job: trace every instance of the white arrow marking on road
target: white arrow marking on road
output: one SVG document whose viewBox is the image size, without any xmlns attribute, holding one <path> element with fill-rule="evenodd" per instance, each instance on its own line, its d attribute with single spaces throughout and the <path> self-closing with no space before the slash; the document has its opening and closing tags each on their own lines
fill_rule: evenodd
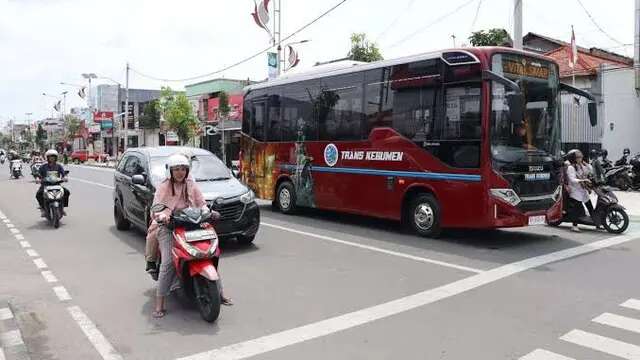
<svg viewBox="0 0 640 360">
<path fill-rule="evenodd" d="M 640 310 L 640 300 L 634 299 L 629 299 L 620 305 L 620 306 L 636 310 Z"/>
<path fill-rule="evenodd" d="M 27 249 L 26 251 L 29 256 L 32 257 L 36 257 L 40 256 L 38 254 L 35 250 L 31 249 Z"/>
<path fill-rule="evenodd" d="M 24 240 L 24 235 L 20 234 L 16 234 L 14 235 L 17 240 Z"/>
<path fill-rule="evenodd" d="M 20 244 L 22 248 L 30 248 L 31 246 L 29 242 L 27 241 L 20 241 Z"/>
<path fill-rule="evenodd" d="M 11 309 L 7 308 L 0 308 L 0 321 L 12 319 L 14 317 L 12 312 Z"/>
<path fill-rule="evenodd" d="M 38 269 L 44 269 L 48 267 L 42 258 L 38 258 L 33 260 L 34 263 Z"/>
<path fill-rule="evenodd" d="M 57 282 L 58 280 L 53 274 L 51 271 L 42 271 L 41 273 L 44 278 L 47 282 L 52 283 Z"/>
<path fill-rule="evenodd" d="M 575 359 L 561 355 L 542 349 L 538 349 L 518 359 L 521 360 L 575 360 Z"/>
<path fill-rule="evenodd" d="M 96 326 L 78 306 L 72 306 L 67 309 L 73 318 L 104 360 L 122 360 L 123 358 L 117 352 L 102 333 L 98 330 Z"/>
<path fill-rule="evenodd" d="M 562 340 L 618 357 L 625 359 L 634 360 L 640 359 L 640 347 L 635 345 L 598 335 L 579 330 L 573 330 L 560 338 Z"/>
<path fill-rule="evenodd" d="M 630 331 L 640 333 L 640 320 L 618 315 L 609 313 L 605 313 L 593 319 L 592 321 L 597 323 Z"/>
<path fill-rule="evenodd" d="M 62 286 L 55 286 L 57 287 L 53 287 L 53 289 L 56 295 L 59 299 L 61 301 L 66 301 L 71 300 L 71 297 L 66 289 Z"/>
<path fill-rule="evenodd" d="M 374 306 L 302 326 L 213 350 L 181 358 L 181 360 L 235 360 L 244 359 L 342 331 L 395 315 L 449 298 L 522 272 L 548 264 L 590 253 L 638 239 L 638 233 L 618 236 L 555 252 L 530 258 L 502 266 L 432 289 Z M 637 355 L 640 360 L 640 347 Z"/>
</svg>

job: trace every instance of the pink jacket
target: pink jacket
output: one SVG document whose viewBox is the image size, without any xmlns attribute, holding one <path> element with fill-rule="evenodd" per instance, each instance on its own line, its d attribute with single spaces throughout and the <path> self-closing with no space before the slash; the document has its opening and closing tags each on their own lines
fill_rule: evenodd
<svg viewBox="0 0 640 360">
<path fill-rule="evenodd" d="M 153 204 L 163 204 L 168 207 L 160 213 L 151 213 L 152 220 L 147 233 L 147 240 L 151 239 L 156 240 L 158 224 L 156 220 L 161 213 L 169 217 L 179 202 L 181 194 L 177 193 L 172 195 L 171 183 L 168 178 L 157 187 L 154 198 Z M 188 178 L 186 180 L 187 191 L 189 202 L 188 206 L 201 208 L 207 204 L 200 190 L 192 179 Z"/>
</svg>

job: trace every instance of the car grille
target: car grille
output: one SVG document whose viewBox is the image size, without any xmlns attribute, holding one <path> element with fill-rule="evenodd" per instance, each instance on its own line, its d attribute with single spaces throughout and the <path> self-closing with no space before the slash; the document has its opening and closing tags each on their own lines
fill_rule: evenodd
<svg viewBox="0 0 640 360">
<path fill-rule="evenodd" d="M 220 220 L 223 221 L 236 220 L 241 217 L 244 210 L 244 204 L 238 201 L 237 202 L 229 203 L 228 204 L 216 205 L 212 202 L 209 203 L 212 209 L 220 213 L 221 217 Z"/>
</svg>

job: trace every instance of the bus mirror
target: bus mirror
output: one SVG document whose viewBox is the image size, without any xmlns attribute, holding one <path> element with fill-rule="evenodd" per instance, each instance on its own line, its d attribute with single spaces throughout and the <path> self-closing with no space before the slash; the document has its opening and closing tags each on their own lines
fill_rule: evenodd
<svg viewBox="0 0 640 360">
<path fill-rule="evenodd" d="M 594 102 L 589 102 L 588 105 L 588 111 L 590 123 L 592 127 L 596 126 L 598 121 L 597 116 L 597 104 Z"/>
<path fill-rule="evenodd" d="M 507 94 L 507 100 L 510 111 L 510 120 L 514 125 L 518 126 L 523 123 L 525 108 L 525 104 L 524 97 L 520 94 Z"/>
</svg>

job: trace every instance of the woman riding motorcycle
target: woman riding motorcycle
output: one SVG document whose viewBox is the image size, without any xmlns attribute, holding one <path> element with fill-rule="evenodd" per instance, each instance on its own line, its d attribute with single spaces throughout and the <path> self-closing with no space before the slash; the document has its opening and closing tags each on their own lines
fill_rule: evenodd
<svg viewBox="0 0 640 360">
<path fill-rule="evenodd" d="M 577 150 L 573 150 L 568 153 L 567 158 L 569 164 L 566 169 L 567 181 L 569 195 L 568 199 L 569 203 L 568 209 L 573 220 L 573 225 L 571 230 L 575 232 L 580 232 L 578 226 L 578 219 L 584 214 L 583 203 L 587 208 L 592 217 L 595 209 L 591 203 L 587 187 L 590 183 L 589 176 L 593 171 L 590 165 L 584 162 L 582 151 Z"/>
<path fill-rule="evenodd" d="M 189 207 L 206 208 L 206 203 L 202 194 L 195 182 L 189 178 L 190 162 L 188 158 L 181 154 L 173 154 L 167 161 L 169 176 L 157 187 L 152 205 L 161 204 L 167 207 L 162 212 L 152 213 L 152 223 L 148 231 L 146 251 L 147 259 L 147 270 L 155 266 L 155 257 L 151 254 L 156 254 L 159 245 L 161 259 L 155 305 L 155 309 L 152 315 L 156 318 L 161 318 L 166 314 L 165 303 L 165 298 L 177 285 L 177 275 L 174 268 L 171 256 L 173 236 L 171 231 L 165 226 L 174 210 L 179 210 Z M 221 294 L 221 302 L 225 305 L 232 305 L 232 300 Z"/>
</svg>

